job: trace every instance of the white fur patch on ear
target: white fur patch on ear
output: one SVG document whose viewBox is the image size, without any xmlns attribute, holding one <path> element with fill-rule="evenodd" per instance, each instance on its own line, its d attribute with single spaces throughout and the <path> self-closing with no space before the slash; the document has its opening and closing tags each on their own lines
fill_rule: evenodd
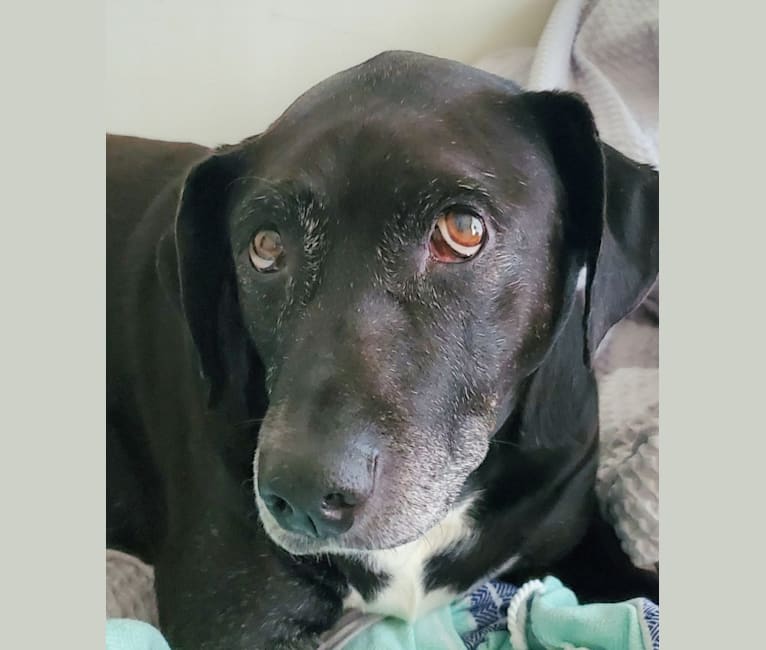
<svg viewBox="0 0 766 650">
<path fill-rule="evenodd" d="M 415 541 L 391 549 L 354 553 L 353 555 L 364 562 L 374 572 L 388 574 L 389 583 L 368 603 L 354 588 L 344 601 L 344 608 L 354 608 L 366 612 L 396 617 L 410 622 L 430 611 L 449 603 L 459 594 L 445 587 L 426 592 L 424 584 L 424 569 L 429 559 L 471 541 L 475 533 L 473 522 L 468 514 L 472 501 L 468 501 L 453 510 L 439 523 Z"/>
<path fill-rule="evenodd" d="M 576 288 L 578 292 L 584 292 L 585 288 L 587 275 L 587 271 L 586 267 L 582 267 L 578 275 L 577 283 Z"/>
</svg>

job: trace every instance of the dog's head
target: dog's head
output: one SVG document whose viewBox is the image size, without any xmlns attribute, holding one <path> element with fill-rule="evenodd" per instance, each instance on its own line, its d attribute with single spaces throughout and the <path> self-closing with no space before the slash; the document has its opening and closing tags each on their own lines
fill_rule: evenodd
<svg viewBox="0 0 766 650">
<path fill-rule="evenodd" d="M 263 134 L 217 152 L 190 172 L 184 187 L 176 225 L 182 304 L 214 399 L 248 363 L 223 349 L 223 329 L 241 331 L 265 370 L 269 406 L 260 429 L 255 461 L 256 493 L 262 520 L 273 540 L 294 553 L 383 548 L 408 542 L 438 522 L 455 502 L 467 478 L 485 459 L 491 438 L 524 380 L 540 365 L 571 309 L 579 270 L 587 268 L 586 352 L 594 350 L 609 328 L 637 304 L 657 274 L 657 173 L 630 161 L 600 142 L 588 107 L 576 95 L 523 92 L 507 81 L 460 64 L 410 53 L 388 53 L 335 76 L 303 95 Z"/>
</svg>

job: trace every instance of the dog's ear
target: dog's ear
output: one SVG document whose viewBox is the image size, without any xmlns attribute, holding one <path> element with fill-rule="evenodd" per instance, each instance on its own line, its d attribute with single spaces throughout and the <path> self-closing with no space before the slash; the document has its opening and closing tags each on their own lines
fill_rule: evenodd
<svg viewBox="0 0 766 650">
<path fill-rule="evenodd" d="M 228 368 L 226 346 L 234 339 L 240 338 L 242 328 L 237 296 L 234 263 L 229 247 L 227 214 L 229 207 L 232 184 L 239 175 L 240 165 L 239 151 L 234 148 L 222 148 L 190 170 L 182 188 L 175 223 L 175 238 L 178 262 L 178 277 L 181 305 L 198 354 L 202 373 L 209 386 L 209 406 L 214 406 L 219 400 L 232 368 Z"/>
<path fill-rule="evenodd" d="M 600 140 L 591 111 L 577 94 L 544 91 L 524 93 L 521 97 L 530 109 L 552 156 L 562 183 L 566 239 L 579 251 L 586 268 L 585 311 L 586 361 L 590 359 L 610 328 L 636 308 L 654 285 L 658 272 L 658 173 L 649 166 L 634 162 Z"/>
</svg>

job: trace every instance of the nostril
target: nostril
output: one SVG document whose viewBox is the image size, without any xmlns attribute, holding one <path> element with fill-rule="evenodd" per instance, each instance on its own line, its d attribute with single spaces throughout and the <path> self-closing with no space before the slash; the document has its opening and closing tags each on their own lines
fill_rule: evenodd
<svg viewBox="0 0 766 650">
<path fill-rule="evenodd" d="M 273 516 L 281 527 L 289 531 L 311 537 L 315 537 L 319 536 L 317 528 L 310 514 L 293 505 L 284 498 L 277 495 L 271 492 L 261 493 L 261 497 L 268 510 Z"/>
<path fill-rule="evenodd" d="M 279 497 L 275 497 L 273 508 L 279 512 L 287 514 L 291 509 L 289 503 L 285 500 Z"/>
<path fill-rule="evenodd" d="M 264 495 L 263 499 L 269 509 L 276 515 L 288 515 L 292 513 L 292 508 L 286 500 L 274 494 Z"/>
<path fill-rule="evenodd" d="M 336 492 L 326 495 L 322 500 L 322 511 L 326 516 L 341 515 L 346 511 L 357 505 L 357 500 L 353 495 Z"/>
</svg>

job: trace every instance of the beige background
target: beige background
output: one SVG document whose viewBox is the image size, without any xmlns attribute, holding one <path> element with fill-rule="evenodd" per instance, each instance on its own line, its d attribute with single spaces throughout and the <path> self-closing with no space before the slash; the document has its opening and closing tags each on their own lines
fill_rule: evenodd
<svg viewBox="0 0 766 650">
<path fill-rule="evenodd" d="M 234 142 L 261 131 L 301 93 L 324 78 L 387 49 L 410 49 L 472 63 L 484 55 L 513 45 L 535 45 L 553 5 L 553 0 L 390 0 L 384 1 L 318 0 L 229 0 L 225 2 L 178 0 L 106 0 L 107 74 L 106 80 L 107 128 L 110 132 L 178 140 L 191 140 L 208 145 Z"/>
</svg>

